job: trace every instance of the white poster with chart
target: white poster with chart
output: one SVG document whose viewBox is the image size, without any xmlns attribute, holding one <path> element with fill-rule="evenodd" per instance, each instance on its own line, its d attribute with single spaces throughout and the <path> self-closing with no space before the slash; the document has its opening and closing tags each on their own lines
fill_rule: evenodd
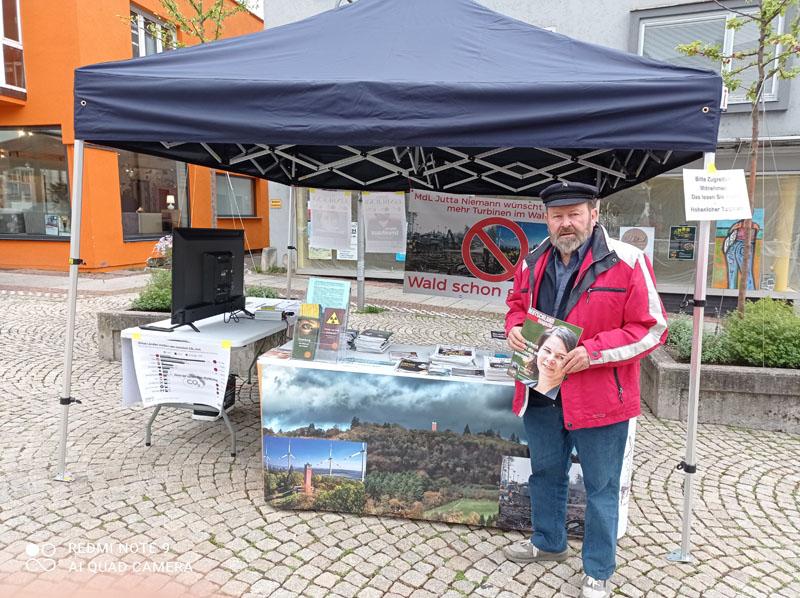
<svg viewBox="0 0 800 598">
<path fill-rule="evenodd" d="M 201 404 L 220 409 L 223 403 L 230 366 L 230 342 L 224 341 L 214 343 L 153 338 L 138 333 L 132 340 L 133 362 L 143 406 L 173 403 Z"/>
</svg>

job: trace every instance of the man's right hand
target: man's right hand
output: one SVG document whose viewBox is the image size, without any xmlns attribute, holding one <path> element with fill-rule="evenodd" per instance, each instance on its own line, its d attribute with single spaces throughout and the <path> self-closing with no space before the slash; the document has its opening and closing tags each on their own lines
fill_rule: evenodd
<svg viewBox="0 0 800 598">
<path fill-rule="evenodd" d="M 521 332 L 522 326 L 515 326 L 508 331 L 507 338 L 507 342 L 510 348 L 516 351 L 523 351 L 526 347 L 526 343 L 524 338 Z"/>
</svg>

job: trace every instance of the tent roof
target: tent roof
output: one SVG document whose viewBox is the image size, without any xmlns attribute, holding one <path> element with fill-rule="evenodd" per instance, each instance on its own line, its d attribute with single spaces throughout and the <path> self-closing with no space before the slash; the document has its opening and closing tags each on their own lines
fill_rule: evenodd
<svg viewBox="0 0 800 598">
<path fill-rule="evenodd" d="M 501 15 L 471 0 L 361 0 L 298 22 L 245 36 L 133 60 L 81 67 L 75 73 L 75 125 L 77 138 L 299 185 L 351 189 L 437 188 L 464 193 L 506 193 L 531 195 L 557 177 L 602 184 L 604 195 L 697 158 L 702 151 L 714 151 L 720 115 L 721 77 L 714 72 L 678 67 L 571 39 Z"/>
</svg>

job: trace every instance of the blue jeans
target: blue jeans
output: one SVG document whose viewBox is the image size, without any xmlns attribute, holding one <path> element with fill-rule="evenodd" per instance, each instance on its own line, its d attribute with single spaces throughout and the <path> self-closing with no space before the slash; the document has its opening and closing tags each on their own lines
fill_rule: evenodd
<svg viewBox="0 0 800 598">
<path fill-rule="evenodd" d="M 569 431 L 565 430 L 561 406 L 555 406 L 527 407 L 523 420 L 531 456 L 531 475 L 529 479 L 533 533 L 530 541 L 541 551 L 560 552 L 567 548 L 566 522 L 570 456 L 574 445 L 580 458 L 587 497 L 582 554 L 584 572 L 596 579 L 608 579 L 615 572 L 620 476 L 628 432 L 628 421 L 601 427 Z"/>
</svg>

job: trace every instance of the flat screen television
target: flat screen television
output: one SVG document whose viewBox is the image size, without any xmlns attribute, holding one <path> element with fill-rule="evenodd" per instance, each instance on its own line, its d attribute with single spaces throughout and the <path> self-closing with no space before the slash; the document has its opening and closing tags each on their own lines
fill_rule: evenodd
<svg viewBox="0 0 800 598">
<path fill-rule="evenodd" d="M 172 265 L 172 312 L 171 323 L 179 325 L 186 325 L 198 320 L 222 313 L 245 309 L 244 283 L 244 236 L 242 230 L 186 228 L 175 228 L 173 232 Z"/>
</svg>

